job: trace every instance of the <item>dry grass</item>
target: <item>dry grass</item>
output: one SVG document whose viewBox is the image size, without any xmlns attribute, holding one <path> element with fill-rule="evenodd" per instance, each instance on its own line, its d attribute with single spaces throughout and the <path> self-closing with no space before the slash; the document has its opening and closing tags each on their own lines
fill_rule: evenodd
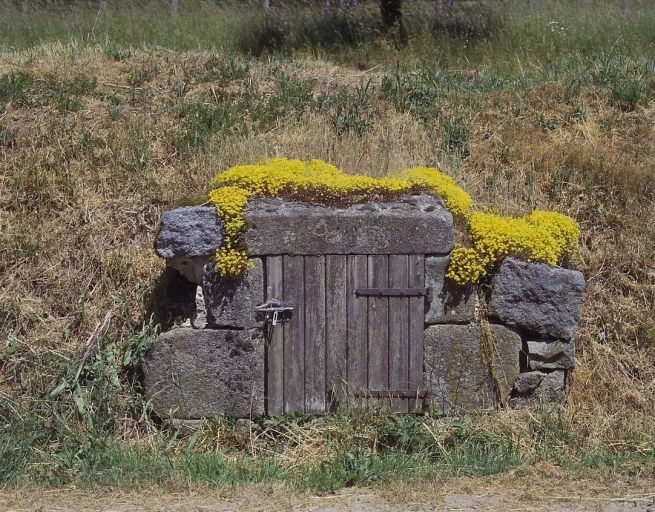
<svg viewBox="0 0 655 512">
<path fill-rule="evenodd" d="M 291 61 L 251 60 L 210 52 L 141 51 L 123 60 L 115 61 L 98 48 L 53 45 L 0 55 L 0 76 L 19 72 L 30 73 L 41 95 L 28 105 L 9 100 L 0 121 L 5 138 L 0 144 L 0 398 L 17 417 L 39 410 L 43 397 L 55 387 L 68 367 L 79 361 L 85 341 L 108 311 L 113 319 L 106 339 L 116 343 L 118 355 L 151 314 L 148 303 L 164 268 L 152 249 L 161 210 L 204 197 L 210 176 L 222 168 L 271 156 L 324 159 L 352 172 L 381 175 L 415 165 L 440 163 L 465 186 L 479 206 L 515 214 L 536 207 L 560 210 L 578 219 L 583 229 L 580 266 L 588 280 L 581 327 L 577 336 L 578 362 L 561 422 L 575 437 L 579 450 L 603 448 L 649 451 L 655 436 L 655 211 L 655 133 L 652 128 L 655 105 L 652 101 L 625 112 L 602 87 L 589 84 L 572 94 L 565 81 L 554 80 L 526 89 L 508 87 L 470 93 L 447 87 L 433 101 L 439 113 L 433 122 L 424 123 L 379 96 L 384 70 L 358 71 L 311 59 Z M 175 142 L 184 134 L 186 118 L 177 110 L 183 102 L 202 97 L 210 105 L 224 94 L 259 98 L 263 105 L 277 97 L 275 75 L 279 70 L 312 87 L 314 100 L 340 87 L 351 92 L 369 83 L 377 91 L 366 99 L 366 112 L 374 121 L 361 135 L 337 132 L 333 110 L 316 108 L 291 113 L 289 99 L 268 126 L 259 129 L 250 117 L 244 120 L 251 128 L 208 132 L 199 146 L 184 150 Z M 319 465 L 361 436 L 377 434 L 328 424 L 284 432 L 293 439 L 275 452 L 287 469 L 312 461 Z M 523 451 L 538 453 L 540 441 L 534 433 L 544 426 L 535 411 L 511 411 L 478 421 L 490 436 L 513 437 Z M 156 443 L 152 427 L 130 408 L 131 398 L 123 386 L 114 405 L 114 436 L 135 443 Z M 62 108 L 60 100 L 43 102 L 45 84 L 70 82 L 76 75 L 98 79 L 94 89 L 79 95 L 76 108 Z M 463 158 L 443 145 L 446 118 L 461 117 L 469 128 L 469 157 Z M 234 62 L 248 67 L 246 74 L 217 86 L 217 78 L 201 79 L 217 63 Z M 264 455 L 271 446 L 263 441 L 248 445 Z M 466 79 L 473 85 L 485 79 L 472 70 Z M 581 104 L 585 114 L 571 118 Z M 435 431 L 436 446 L 445 439 Z"/>
</svg>

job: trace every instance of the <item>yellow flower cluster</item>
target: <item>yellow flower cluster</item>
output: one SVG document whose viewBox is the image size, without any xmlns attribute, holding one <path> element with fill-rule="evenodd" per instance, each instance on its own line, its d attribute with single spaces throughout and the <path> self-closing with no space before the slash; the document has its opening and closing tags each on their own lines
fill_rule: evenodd
<svg viewBox="0 0 655 512">
<path fill-rule="evenodd" d="M 320 160 L 305 161 L 275 158 L 261 164 L 236 166 L 217 174 L 211 181 L 210 202 L 215 205 L 224 223 L 224 243 L 217 253 L 217 270 L 222 277 L 243 275 L 252 266 L 244 238 L 246 227 L 244 213 L 248 200 L 255 197 L 280 197 L 331 205 L 353 204 L 378 198 L 389 199 L 405 193 L 425 191 L 439 195 L 453 214 L 468 221 L 473 247 L 467 248 L 461 247 L 453 250 L 447 276 L 457 284 L 475 283 L 504 256 L 511 255 L 531 261 L 539 261 L 554 265 L 565 255 L 573 251 L 580 234 L 578 225 L 567 216 L 553 212 L 535 211 L 521 218 L 506 217 L 485 213 L 471 213 L 472 201 L 469 195 L 457 185 L 455 181 L 435 168 L 419 167 L 409 169 L 395 177 L 377 178 L 349 175 L 332 165 Z"/>
<path fill-rule="evenodd" d="M 473 248 L 457 248 L 452 252 L 447 277 L 461 285 L 475 283 L 503 257 L 510 255 L 529 261 L 538 261 L 554 266 L 567 254 L 573 252 L 580 234 L 579 226 L 567 216 L 558 213 L 537 210 L 521 218 L 505 217 L 487 213 L 474 213 L 470 218 L 470 232 L 473 243 Z"/>
<path fill-rule="evenodd" d="M 431 191 L 442 197 L 448 209 L 454 214 L 464 218 L 469 218 L 472 203 L 472 199 L 464 190 L 460 188 L 452 178 L 440 172 L 433 168 L 421 167 L 407 169 L 403 175 L 415 188 Z"/>
<path fill-rule="evenodd" d="M 298 160 L 275 158 L 261 164 L 236 166 L 217 174 L 211 181 L 209 199 L 216 207 L 224 223 L 224 243 L 217 253 L 217 270 L 222 277 L 242 275 L 251 266 L 244 240 L 245 226 L 244 212 L 248 199 L 255 197 L 282 197 L 324 204 L 350 204 L 378 198 L 389 199 L 408 192 L 429 191 L 441 196 L 452 213 L 466 218 L 469 214 L 472 202 L 467 193 L 457 186 L 456 182 L 436 169 L 423 167 L 408 170 L 395 177 L 376 178 L 346 174 L 336 167 L 320 160 L 305 162 Z"/>
</svg>

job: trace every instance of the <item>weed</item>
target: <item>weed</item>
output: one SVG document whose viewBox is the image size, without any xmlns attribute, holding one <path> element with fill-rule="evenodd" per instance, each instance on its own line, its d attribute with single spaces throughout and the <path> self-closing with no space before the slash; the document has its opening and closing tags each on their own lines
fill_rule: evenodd
<svg viewBox="0 0 655 512">
<path fill-rule="evenodd" d="M 125 49 L 122 45 L 117 43 L 113 41 L 110 41 L 104 46 L 103 51 L 107 57 L 116 61 L 122 61 L 130 58 L 132 54 L 129 50 Z"/>
<path fill-rule="evenodd" d="M 204 82 L 213 82 L 220 86 L 224 86 L 234 81 L 244 79 L 248 77 L 250 73 L 250 67 L 249 63 L 242 64 L 233 58 L 222 59 L 212 55 L 207 61 L 204 66 L 204 72 L 200 75 L 199 79 Z"/>
<path fill-rule="evenodd" d="M 321 109 L 327 111 L 332 125 L 337 135 L 341 136 L 351 134 L 361 137 L 370 130 L 378 118 L 371 106 L 374 93 L 374 88 L 369 81 L 366 85 L 358 85 L 353 93 L 344 87 L 320 98 Z"/>
<path fill-rule="evenodd" d="M 11 73 L 6 75 L 0 76 L 0 110 L 5 108 L 6 103 L 11 102 L 16 106 L 29 106 L 29 92 L 34 84 L 34 79 L 30 74 L 22 72 L 17 73 Z"/>
<path fill-rule="evenodd" d="M 470 153 L 469 146 L 471 123 L 460 116 L 453 116 L 443 120 L 443 144 L 446 149 L 455 153 L 463 158 L 467 157 Z"/>
</svg>

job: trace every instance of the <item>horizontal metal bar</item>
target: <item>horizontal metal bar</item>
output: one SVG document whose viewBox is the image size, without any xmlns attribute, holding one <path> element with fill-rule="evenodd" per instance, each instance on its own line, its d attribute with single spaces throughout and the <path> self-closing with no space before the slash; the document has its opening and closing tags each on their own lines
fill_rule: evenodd
<svg viewBox="0 0 655 512">
<path fill-rule="evenodd" d="M 405 297 L 430 296 L 430 288 L 360 288 L 355 290 L 355 295 L 359 297 Z"/>
<path fill-rule="evenodd" d="M 354 393 L 355 397 L 360 398 L 414 398 L 422 399 L 428 397 L 428 389 L 415 389 L 413 390 L 361 390 Z"/>
</svg>

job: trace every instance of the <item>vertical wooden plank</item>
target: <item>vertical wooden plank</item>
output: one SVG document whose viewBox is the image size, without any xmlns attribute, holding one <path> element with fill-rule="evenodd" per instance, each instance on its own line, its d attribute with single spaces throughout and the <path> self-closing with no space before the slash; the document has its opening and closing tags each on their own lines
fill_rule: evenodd
<svg viewBox="0 0 655 512">
<path fill-rule="evenodd" d="M 413 390 L 418 390 L 423 384 L 423 347 L 424 325 L 424 297 L 409 297 L 409 388 Z M 424 268 L 424 255 L 409 255 L 409 287 L 425 287 Z M 416 400 L 409 400 L 409 411 L 413 413 L 420 405 Z"/>
<path fill-rule="evenodd" d="M 347 366 L 346 368 L 348 302 L 347 297 L 347 257 L 343 255 L 327 255 L 326 260 L 326 391 L 329 402 L 326 406 L 329 410 L 334 411 L 338 403 L 343 400 L 347 384 Z"/>
<path fill-rule="evenodd" d="M 347 380 L 349 392 L 353 393 L 367 389 L 367 380 L 368 370 L 367 366 L 368 344 L 368 328 L 367 299 L 363 297 L 356 297 L 355 292 L 357 288 L 367 288 L 367 270 L 368 260 L 367 256 L 347 256 Z"/>
<path fill-rule="evenodd" d="M 376 391 L 384 391 L 389 389 L 389 364 L 388 313 L 389 299 L 385 297 L 368 297 L 368 319 L 369 323 L 368 336 L 368 389 Z M 388 288 L 388 259 L 386 255 L 368 256 L 368 287 L 373 288 Z M 382 402 L 387 404 L 388 400 Z"/>
<path fill-rule="evenodd" d="M 393 390 L 400 390 L 409 389 L 409 297 L 395 297 L 389 299 L 389 387 Z M 409 257 L 405 255 L 389 255 L 389 288 L 409 288 Z M 408 413 L 408 399 L 397 398 L 392 400 L 391 405 L 394 412 Z"/>
<path fill-rule="evenodd" d="M 304 313 L 305 309 L 304 298 L 304 258 L 300 256 L 283 256 L 284 285 L 284 300 L 290 303 L 294 308 L 291 321 L 284 323 L 284 355 L 285 373 L 284 377 L 285 385 L 284 412 L 304 412 L 305 399 L 304 350 Z"/>
<path fill-rule="evenodd" d="M 325 304 L 326 287 L 325 282 L 325 256 L 305 256 L 304 262 L 305 274 L 304 284 L 305 310 L 305 352 L 304 356 L 305 364 L 305 413 L 324 413 L 326 409 L 326 344 L 325 335 L 326 331 Z"/>
<path fill-rule="evenodd" d="M 284 411 L 284 345 L 283 326 L 279 324 L 272 329 L 272 333 L 267 345 L 266 354 L 266 410 L 270 416 L 281 415 Z M 283 262 L 281 256 L 270 256 L 265 258 L 266 274 L 266 300 L 275 299 L 282 300 L 283 294 Z"/>
</svg>

